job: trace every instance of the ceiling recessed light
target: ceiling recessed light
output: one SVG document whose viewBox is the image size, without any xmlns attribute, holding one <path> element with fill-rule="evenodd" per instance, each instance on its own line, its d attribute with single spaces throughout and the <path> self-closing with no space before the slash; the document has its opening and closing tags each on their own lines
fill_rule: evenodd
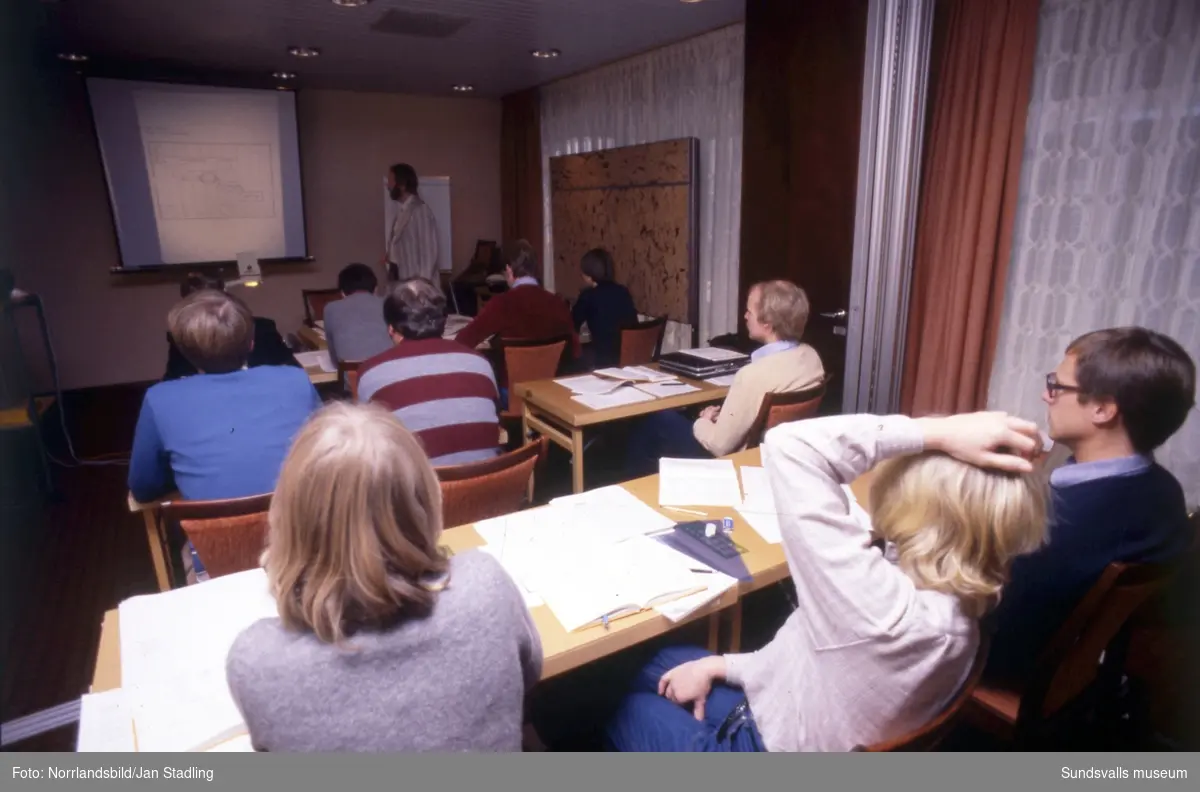
<svg viewBox="0 0 1200 792">
<path fill-rule="evenodd" d="M 331 0 L 336 6 L 351 8 L 361 7 L 366 5 L 372 0 Z"/>
<path fill-rule="evenodd" d="M 69 52 L 63 52 L 58 54 L 59 59 L 70 62 L 84 62 L 88 60 L 88 56 L 84 54 Z"/>
<path fill-rule="evenodd" d="M 694 4 L 699 3 L 704 1 L 702 0 L 680 0 L 680 2 L 687 4 Z"/>
<path fill-rule="evenodd" d="M 296 73 L 287 71 L 277 71 L 272 74 L 276 79 L 285 80 L 291 80 L 296 78 Z"/>
<path fill-rule="evenodd" d="M 534 57 L 540 59 L 551 59 L 559 57 L 561 53 L 560 49 L 536 49 L 529 52 Z"/>
<path fill-rule="evenodd" d="M 289 54 L 295 57 L 302 58 L 313 58 L 320 55 L 320 50 L 314 47 L 290 46 L 288 49 Z"/>
<path fill-rule="evenodd" d="M 453 86 L 453 90 L 457 92 L 464 93 L 474 92 L 475 88 L 472 84 L 458 84 Z"/>
</svg>

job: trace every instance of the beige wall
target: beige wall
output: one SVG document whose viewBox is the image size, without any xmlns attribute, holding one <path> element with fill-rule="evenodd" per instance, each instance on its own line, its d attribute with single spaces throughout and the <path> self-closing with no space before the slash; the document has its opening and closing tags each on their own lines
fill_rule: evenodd
<svg viewBox="0 0 1200 792">
<path fill-rule="evenodd" d="M 501 227 L 500 156 L 501 106 L 499 100 L 455 99 L 330 91 L 304 91 L 297 97 L 309 247 L 315 263 L 270 268 L 260 289 L 237 289 L 257 315 L 273 317 L 285 334 L 296 329 L 304 317 L 300 289 L 333 287 L 338 269 L 353 260 L 376 264 L 383 247 L 382 179 L 389 164 L 407 160 L 420 174 L 452 177 L 453 262 L 460 267 L 470 258 L 477 238 L 498 239 Z M 39 294 L 45 303 L 64 389 L 158 379 L 165 365 L 165 314 L 178 295 L 178 274 L 111 275 L 108 271 L 119 263 L 105 185 L 81 83 L 69 75 L 41 75 L 36 86 L 37 130 L 26 153 L 37 175 L 20 195 L 22 224 L 12 259 L 19 286 Z"/>
</svg>

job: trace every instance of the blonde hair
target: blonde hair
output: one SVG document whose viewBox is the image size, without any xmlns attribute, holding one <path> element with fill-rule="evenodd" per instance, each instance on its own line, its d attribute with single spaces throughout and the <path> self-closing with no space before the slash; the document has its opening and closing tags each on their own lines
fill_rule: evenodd
<svg viewBox="0 0 1200 792">
<path fill-rule="evenodd" d="M 930 452 L 889 460 L 878 468 L 870 489 L 872 523 L 876 536 L 896 545 L 899 566 L 920 588 L 956 595 L 976 618 L 983 615 L 998 602 L 1002 588 L 1008 579 L 1011 563 L 1017 556 L 1035 551 L 1045 542 L 1048 498 L 1044 480 L 1035 473 L 1015 474 L 977 467 L 939 453 Z"/>
<path fill-rule="evenodd" d="M 202 373 L 226 373 L 238 370 L 245 365 L 251 350 L 254 336 L 254 320 L 249 308 L 239 299 L 221 291 L 205 288 L 190 293 L 173 307 L 168 314 L 168 331 L 184 357 Z"/>
<path fill-rule="evenodd" d="M 754 284 L 750 291 L 757 294 L 757 312 L 759 321 L 767 325 L 782 340 L 790 340 L 799 341 L 803 335 L 810 314 L 810 305 L 805 291 L 795 284 L 785 280 L 772 280 Z"/>
<path fill-rule="evenodd" d="M 404 616 L 421 617 L 431 610 L 438 591 L 445 586 L 448 561 L 438 545 L 443 526 L 440 487 L 434 471 L 415 437 L 383 408 L 334 403 L 318 411 L 300 431 L 283 465 L 270 510 L 268 544 L 264 566 L 285 627 L 312 632 L 324 643 L 339 643 L 361 627 L 384 627 Z"/>
</svg>

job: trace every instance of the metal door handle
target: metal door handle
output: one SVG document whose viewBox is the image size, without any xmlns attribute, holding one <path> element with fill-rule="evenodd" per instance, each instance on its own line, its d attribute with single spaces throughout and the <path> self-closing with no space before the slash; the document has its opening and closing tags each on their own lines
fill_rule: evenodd
<svg viewBox="0 0 1200 792">
<path fill-rule="evenodd" d="M 823 317 L 834 320 L 838 320 L 847 318 L 848 313 L 846 309 L 842 309 L 837 311 L 818 314 Z"/>
</svg>

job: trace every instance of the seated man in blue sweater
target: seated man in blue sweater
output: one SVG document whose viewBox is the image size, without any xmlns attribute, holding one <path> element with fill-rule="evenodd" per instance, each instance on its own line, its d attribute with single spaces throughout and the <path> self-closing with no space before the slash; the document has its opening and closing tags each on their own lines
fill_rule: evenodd
<svg viewBox="0 0 1200 792">
<path fill-rule="evenodd" d="M 1151 454 L 1184 424 L 1195 399 L 1196 364 L 1175 340 L 1137 326 L 1090 332 L 1071 343 L 1056 370 L 1047 376 L 1044 394 L 1051 438 L 1073 452 L 1069 463 L 1051 472 L 1052 512 L 1048 546 L 1015 562 L 995 615 L 997 629 L 989 658 L 988 677 L 994 680 L 1020 683 L 1028 678 L 1042 649 L 1107 566 L 1113 562 L 1168 563 L 1183 554 L 1192 542 L 1183 491 L 1174 476 L 1155 462 Z"/>
<path fill-rule="evenodd" d="M 219 290 L 194 291 L 170 310 L 167 329 L 182 353 L 200 372 L 196 375 L 153 385 L 146 393 L 135 430 L 128 482 L 133 497 L 141 502 L 155 501 L 176 488 L 186 500 L 202 500 L 234 498 L 273 491 L 282 461 L 296 432 L 321 402 L 303 369 L 289 366 L 246 366 L 254 344 L 255 325 L 251 311 L 238 299 Z"/>
</svg>

